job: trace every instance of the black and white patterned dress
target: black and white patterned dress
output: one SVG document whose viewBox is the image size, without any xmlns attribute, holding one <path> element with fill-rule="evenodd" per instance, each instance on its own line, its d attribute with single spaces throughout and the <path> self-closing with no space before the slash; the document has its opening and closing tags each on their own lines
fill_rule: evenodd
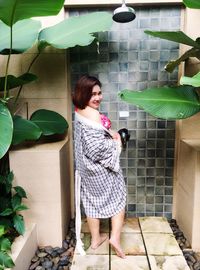
<svg viewBox="0 0 200 270">
<path fill-rule="evenodd" d="M 117 142 L 113 140 L 108 130 L 101 125 L 84 117 L 77 113 L 76 112 L 75 121 L 75 153 L 76 169 L 81 177 L 80 193 L 86 215 L 86 216 L 94 218 L 107 218 L 115 215 L 124 209 L 126 201 L 126 189 L 124 180 L 119 163 L 119 154 L 120 156 L 119 146 Z"/>
</svg>

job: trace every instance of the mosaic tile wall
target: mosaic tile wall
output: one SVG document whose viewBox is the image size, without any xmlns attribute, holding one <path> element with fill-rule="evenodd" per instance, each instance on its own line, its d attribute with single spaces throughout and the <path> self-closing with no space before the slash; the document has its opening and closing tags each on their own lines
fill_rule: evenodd
<svg viewBox="0 0 200 270">
<path fill-rule="evenodd" d="M 177 70 L 171 74 L 164 71 L 164 67 L 169 59 L 175 59 L 178 55 L 178 44 L 162 40 L 151 37 L 145 34 L 144 30 L 148 29 L 155 30 L 178 30 L 180 23 L 180 7 L 150 7 L 136 8 L 136 18 L 133 22 L 122 24 L 113 22 L 113 26 L 109 32 L 99 33 L 99 54 L 95 43 L 87 47 L 76 47 L 70 50 L 72 88 L 81 75 L 88 74 L 98 77 L 102 83 L 103 99 L 101 106 L 100 111 L 108 115 L 112 122 L 112 128 L 116 130 L 125 127 L 129 129 L 131 136 L 127 149 L 121 153 L 121 165 L 127 185 L 127 192 L 128 194 L 126 212 L 128 216 L 165 216 L 170 218 L 172 213 L 173 185 L 173 172 L 175 128 L 175 122 L 157 119 L 147 114 L 142 110 L 132 105 L 120 101 L 117 94 L 121 89 L 141 90 L 150 87 L 176 84 L 178 74 Z M 94 11 L 98 9 L 80 10 L 73 10 L 69 13 L 72 16 Z M 124 118 L 120 117 L 119 111 L 129 111 L 129 118 Z"/>
</svg>

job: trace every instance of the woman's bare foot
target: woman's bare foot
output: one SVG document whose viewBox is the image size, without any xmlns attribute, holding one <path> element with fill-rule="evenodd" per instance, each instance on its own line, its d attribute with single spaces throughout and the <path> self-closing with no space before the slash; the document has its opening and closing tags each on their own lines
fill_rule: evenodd
<svg viewBox="0 0 200 270">
<path fill-rule="evenodd" d="M 119 243 L 115 240 L 111 238 L 109 241 L 109 243 L 110 243 L 112 247 L 115 251 L 117 255 L 118 256 L 124 259 L 126 258 L 125 254 L 122 249 Z"/>
<path fill-rule="evenodd" d="M 94 249 L 96 249 L 109 237 L 105 234 L 100 234 L 100 238 L 96 241 L 92 241 L 91 244 L 91 248 Z"/>
</svg>

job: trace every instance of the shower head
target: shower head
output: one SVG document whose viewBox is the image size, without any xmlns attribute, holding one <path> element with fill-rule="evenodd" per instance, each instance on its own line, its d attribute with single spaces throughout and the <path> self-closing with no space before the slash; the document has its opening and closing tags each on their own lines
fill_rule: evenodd
<svg viewBox="0 0 200 270">
<path fill-rule="evenodd" d="M 121 23 L 125 23 L 130 22 L 135 19 L 136 16 L 135 11 L 133 8 L 126 6 L 125 1 L 126 0 L 123 0 L 122 6 L 114 10 L 113 16 L 113 20 L 116 22 Z"/>
</svg>

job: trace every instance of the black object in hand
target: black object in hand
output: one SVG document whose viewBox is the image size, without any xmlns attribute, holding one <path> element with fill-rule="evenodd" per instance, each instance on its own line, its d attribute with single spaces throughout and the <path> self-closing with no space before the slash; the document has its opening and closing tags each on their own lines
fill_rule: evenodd
<svg viewBox="0 0 200 270">
<path fill-rule="evenodd" d="M 126 148 L 127 142 L 128 142 L 130 138 L 130 134 L 129 134 L 127 129 L 125 128 L 123 128 L 118 131 L 118 132 L 120 135 L 122 143 L 122 146 L 125 150 Z"/>
</svg>

